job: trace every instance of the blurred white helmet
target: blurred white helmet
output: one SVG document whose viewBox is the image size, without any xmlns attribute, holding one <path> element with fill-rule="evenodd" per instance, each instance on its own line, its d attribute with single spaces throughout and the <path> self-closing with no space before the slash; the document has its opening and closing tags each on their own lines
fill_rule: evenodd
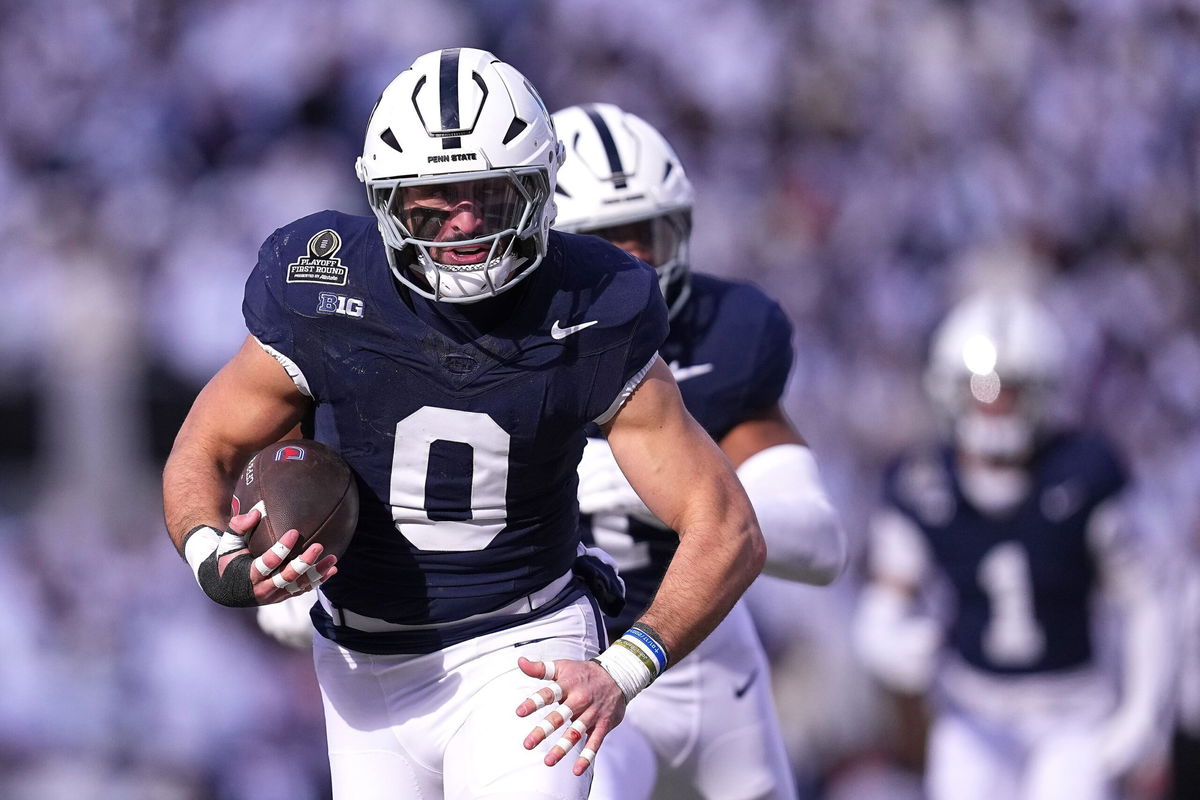
<svg viewBox="0 0 1200 800">
<path fill-rule="evenodd" d="M 613 105 L 597 103 L 567 107 L 552 115 L 567 152 L 556 190 L 558 216 L 554 227 L 567 231 L 599 235 L 622 246 L 657 269 L 661 289 L 672 315 L 685 303 L 690 292 L 688 250 L 694 190 L 673 148 L 657 130 L 640 118 Z"/>
<path fill-rule="evenodd" d="M 935 333 L 925 385 L 934 402 L 953 420 L 956 443 L 963 450 L 994 460 L 1020 461 L 1030 454 L 1046 422 L 1052 397 L 1061 387 L 1067 367 L 1066 338 L 1050 312 L 1029 296 L 1013 292 L 975 294 L 954 307 Z"/>
<path fill-rule="evenodd" d="M 537 267 L 546 252 L 548 232 L 555 213 L 553 198 L 556 173 L 564 155 L 548 112 L 536 91 L 518 71 L 486 51 L 454 47 L 424 54 L 387 86 L 369 118 L 363 153 L 355 165 L 386 246 L 389 263 L 396 278 L 424 297 L 451 303 L 474 302 L 510 289 Z"/>
</svg>

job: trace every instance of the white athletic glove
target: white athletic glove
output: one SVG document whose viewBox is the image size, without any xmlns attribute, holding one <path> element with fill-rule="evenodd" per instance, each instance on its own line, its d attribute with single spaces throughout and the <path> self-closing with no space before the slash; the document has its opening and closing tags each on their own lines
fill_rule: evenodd
<svg viewBox="0 0 1200 800">
<path fill-rule="evenodd" d="M 607 441 L 603 439 L 588 438 L 578 469 L 579 483 L 578 496 L 581 514 L 623 514 L 649 518 L 656 521 L 654 516 L 634 490 L 618 466 Z"/>
<path fill-rule="evenodd" d="M 936 670 L 943 631 L 935 620 L 910 613 L 908 599 L 895 588 L 875 583 L 868 585 L 861 593 L 852 633 L 853 643 L 860 658 L 879 681 L 893 690 L 908 694 L 921 694 L 928 688 Z"/>
<path fill-rule="evenodd" d="M 257 621 L 261 630 L 282 644 L 299 649 L 307 649 L 311 647 L 314 630 L 309 613 L 316 601 L 312 593 L 291 597 L 274 604 L 257 606 Z"/>
</svg>

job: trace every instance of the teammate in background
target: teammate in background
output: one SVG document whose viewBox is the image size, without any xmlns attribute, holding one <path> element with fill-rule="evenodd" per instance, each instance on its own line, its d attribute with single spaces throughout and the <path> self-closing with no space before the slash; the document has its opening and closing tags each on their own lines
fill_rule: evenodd
<svg viewBox="0 0 1200 800">
<path fill-rule="evenodd" d="M 902 692 L 919 693 L 935 679 L 938 696 L 928 747 L 926 781 L 930 800 L 1100 800 L 1133 764 L 1154 733 L 1167 680 L 1164 615 L 1148 555 L 1120 511 L 1121 495 L 1128 478 L 1111 445 L 1100 436 L 1056 428 L 1047 411 L 1068 365 L 1065 338 L 1048 312 L 1028 297 L 1014 293 L 986 293 L 970 298 L 954 309 L 936 333 L 926 382 L 932 397 L 954 423 L 952 443 L 918 450 L 901 458 L 885 476 L 885 505 L 871 523 L 870 581 L 862 596 L 855 632 L 859 653 L 883 682 Z M 1094 637 L 1094 599 L 1112 602 L 1122 614 L 1121 678 L 1113 680 Z M 946 590 L 947 605 L 931 600 L 927 589 L 937 582 Z M 945 619 L 930 611 L 942 607 Z"/>
<path fill-rule="evenodd" d="M 280 228 L 265 242 L 246 288 L 244 311 L 250 334 L 242 348 L 202 391 L 178 436 L 163 477 L 167 528 L 207 595 L 226 606 L 269 603 L 319 584 L 314 663 L 324 702 L 335 798 L 584 798 L 590 786 L 589 764 L 630 700 L 710 633 L 762 568 L 764 545 L 752 509 L 728 461 L 685 409 L 670 371 L 657 354 L 667 331 L 667 313 L 652 270 L 604 241 L 549 231 L 562 148 L 540 97 L 516 70 L 485 52 L 463 48 L 426 53 L 387 87 L 371 115 L 357 172 L 366 187 L 374 218 L 324 211 Z M 591 421 L 604 428 L 619 464 L 656 514 L 680 532 L 679 552 L 655 601 L 635 625 L 604 651 L 594 601 L 573 573 L 579 544 L 576 469 Z M 337 564 L 313 546 L 298 554 L 279 548 L 252 560 L 241 541 L 260 519 L 256 510 L 227 520 L 229 493 L 243 460 L 306 419 L 305 432 L 336 447 L 358 475 L 362 511 L 354 541 Z M 571 768 L 552 766 L 583 742 Z"/>
<path fill-rule="evenodd" d="M 661 135 L 641 118 L 608 104 L 564 108 L 552 117 L 568 151 L 558 181 L 558 229 L 599 235 L 655 267 L 670 311 L 671 329 L 659 352 L 677 379 L 686 406 L 727 454 L 751 499 L 767 542 L 766 573 L 814 584 L 827 584 L 836 578 L 845 564 L 846 544 L 837 517 L 822 488 L 813 456 L 778 404 L 792 364 L 791 327 L 781 307 L 755 287 L 691 272 L 687 255 L 694 191 L 675 152 Z M 767 661 L 745 605 L 739 602 L 711 636 L 628 707 L 626 724 L 609 741 L 606 757 L 598 762 L 591 797 L 625 800 L 650 797 L 658 770 L 654 756 L 684 772 L 702 796 L 716 800 L 796 797 L 796 789 L 775 716 Z M 685 558 L 674 532 L 656 518 L 622 474 L 601 431 L 594 430 L 580 464 L 579 497 L 585 531 L 617 561 L 628 592 L 624 612 L 605 621 L 616 636 L 647 608 L 673 559 Z"/>
</svg>

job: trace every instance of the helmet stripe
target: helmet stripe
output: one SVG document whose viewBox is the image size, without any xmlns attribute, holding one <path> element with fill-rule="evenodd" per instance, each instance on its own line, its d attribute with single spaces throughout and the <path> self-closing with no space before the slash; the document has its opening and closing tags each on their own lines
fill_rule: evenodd
<svg viewBox="0 0 1200 800">
<path fill-rule="evenodd" d="M 460 126 L 458 80 L 460 53 L 459 48 L 448 48 L 441 51 L 439 79 L 440 113 L 443 131 L 452 130 L 458 130 Z"/>
<path fill-rule="evenodd" d="M 600 138 L 607 157 L 614 184 L 614 188 L 621 189 L 627 188 L 627 183 L 621 159 L 612 133 L 604 119 L 594 107 L 589 105 L 582 108 L 594 126 Z"/>
</svg>

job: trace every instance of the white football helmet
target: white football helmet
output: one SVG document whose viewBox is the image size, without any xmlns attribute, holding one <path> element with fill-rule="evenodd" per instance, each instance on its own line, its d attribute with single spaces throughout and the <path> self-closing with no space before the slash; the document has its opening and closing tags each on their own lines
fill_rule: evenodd
<svg viewBox="0 0 1200 800">
<path fill-rule="evenodd" d="M 657 130 L 640 118 L 613 105 L 598 103 L 568 107 L 553 114 L 554 124 L 568 151 L 555 192 L 559 215 L 554 226 L 565 231 L 597 234 L 623 247 L 656 268 L 662 291 L 672 316 L 684 305 L 690 292 L 688 250 L 694 190 L 673 148 Z"/>
<path fill-rule="evenodd" d="M 388 261 L 397 279 L 425 298 L 454 303 L 474 302 L 509 290 L 538 266 L 546 251 L 548 232 L 556 211 L 552 196 L 563 153 L 547 109 L 531 84 L 516 69 L 479 49 L 451 48 L 424 54 L 387 86 L 369 117 L 362 156 L 356 162 L 357 177 L 363 182 L 387 250 Z"/>
<path fill-rule="evenodd" d="M 953 308 L 934 335 L 925 385 L 934 402 L 951 418 L 958 447 L 986 458 L 1007 461 L 1020 461 L 1030 454 L 1045 423 L 1050 401 L 1065 379 L 1067 353 L 1065 336 L 1049 311 L 1029 296 L 1012 292 L 976 294 Z"/>
</svg>

